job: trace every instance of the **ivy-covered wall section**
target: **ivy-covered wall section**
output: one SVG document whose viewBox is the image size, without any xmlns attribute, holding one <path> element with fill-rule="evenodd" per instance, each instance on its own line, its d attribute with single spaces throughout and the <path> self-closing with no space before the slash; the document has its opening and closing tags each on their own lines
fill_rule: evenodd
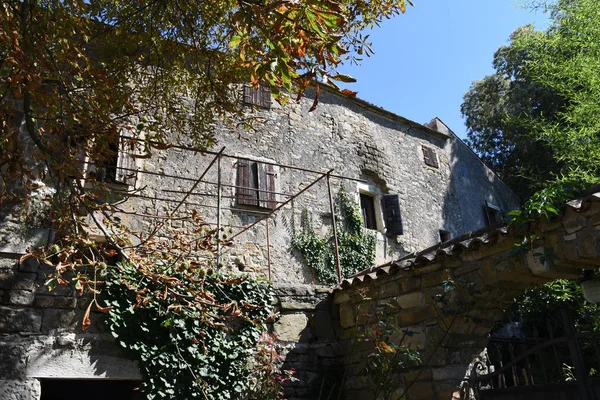
<svg viewBox="0 0 600 400">
<path fill-rule="evenodd" d="M 141 388 L 148 399 L 198 398 L 203 399 L 238 399 L 254 390 L 248 377 L 251 357 L 255 346 L 268 321 L 274 317 L 274 296 L 269 283 L 244 276 L 228 276 L 213 270 L 201 269 L 189 274 L 189 267 L 182 263 L 171 267 L 168 283 L 151 279 L 130 264 L 124 263 L 108 270 L 107 289 L 108 304 L 112 307 L 108 321 L 109 329 L 119 345 L 130 352 L 137 359 L 145 380 Z"/>
<path fill-rule="evenodd" d="M 339 247 L 339 256 L 343 279 L 374 265 L 375 261 L 376 241 L 375 235 L 364 228 L 364 222 L 357 204 L 345 190 L 340 189 L 336 198 L 336 204 L 338 211 L 334 223 L 336 224 Z M 301 254 L 305 263 L 315 274 L 317 279 L 320 283 L 334 285 L 338 283 L 334 236 L 332 230 L 322 237 L 315 231 L 311 217 L 305 208 L 301 217 L 301 226 L 298 233 L 292 225 L 292 248 Z"/>
</svg>

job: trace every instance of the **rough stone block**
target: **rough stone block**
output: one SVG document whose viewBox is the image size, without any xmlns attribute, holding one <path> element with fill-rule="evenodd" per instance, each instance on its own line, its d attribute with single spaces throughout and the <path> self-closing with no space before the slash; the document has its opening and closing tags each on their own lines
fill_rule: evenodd
<svg viewBox="0 0 600 400">
<path fill-rule="evenodd" d="M 434 390 L 432 382 L 416 382 L 408 388 L 407 395 L 408 400 L 434 400 L 436 399 Z"/>
<path fill-rule="evenodd" d="M 39 332 L 42 321 L 42 311 L 33 309 L 19 309 L 4 307 L 0 307 L 0 332 L 6 333 L 21 332 Z"/>
<path fill-rule="evenodd" d="M 23 380 L 0 380 L 0 399 L 13 400 L 38 400 L 41 396 L 41 388 L 40 381 L 36 379 L 25 379 Z"/>
<path fill-rule="evenodd" d="M 379 290 L 379 298 L 386 298 L 398 295 L 399 291 L 399 285 L 397 281 L 391 281 L 393 282 L 386 283 L 381 286 Z"/>
<path fill-rule="evenodd" d="M 50 229 L 31 229 L 23 235 L 13 235 L 8 242 L 0 243 L 0 252 L 19 254 L 24 254 L 27 252 L 27 248 L 44 246 L 48 243 L 48 239 L 50 235 Z"/>
<path fill-rule="evenodd" d="M 457 268 L 453 271 L 454 276 L 459 276 L 467 274 L 478 269 L 480 264 L 476 263 L 472 263 L 474 264 L 467 264 Z"/>
<path fill-rule="evenodd" d="M 311 311 L 315 309 L 315 304 L 311 302 L 293 301 L 282 301 L 281 304 L 281 310 L 284 311 L 290 310 L 293 311 L 305 310 L 306 311 Z"/>
<path fill-rule="evenodd" d="M 408 309 L 421 306 L 425 304 L 425 299 L 423 293 L 419 291 L 420 292 L 415 292 L 399 296 L 395 299 L 398 305 L 403 309 Z"/>
<path fill-rule="evenodd" d="M 440 368 L 436 368 L 432 369 L 433 380 L 439 381 L 444 380 L 453 380 L 459 382 L 464 378 L 466 371 L 466 367 L 462 365 L 450 365 Z"/>
<path fill-rule="evenodd" d="M 450 277 L 448 272 L 444 270 L 440 270 L 423 276 L 421 286 L 426 287 L 437 286 Z"/>
<path fill-rule="evenodd" d="M 40 263 L 37 259 L 33 258 L 28 258 L 21 263 L 20 263 L 19 267 L 19 271 L 23 272 L 36 273 L 40 267 Z"/>
<path fill-rule="evenodd" d="M 591 225 L 595 226 L 600 225 L 600 212 L 597 211 L 597 212 L 590 217 L 590 221 L 589 221 Z"/>
<path fill-rule="evenodd" d="M 77 299 L 73 297 L 46 296 L 45 296 L 37 296 L 35 299 L 35 307 L 44 308 L 74 309 L 77 305 Z"/>
<path fill-rule="evenodd" d="M 428 265 L 421 267 L 416 268 L 410 271 L 413 277 L 429 274 L 440 269 L 442 267 L 441 264 L 431 264 L 433 265 Z"/>
<path fill-rule="evenodd" d="M 341 292 L 336 292 L 334 296 L 334 302 L 335 304 L 339 304 L 350 301 L 350 296 L 348 292 L 349 291 L 339 291 Z"/>
<path fill-rule="evenodd" d="M 34 292 L 29 291 L 25 290 L 7 290 L 5 296 L 5 300 L 6 298 L 5 304 L 14 305 L 32 305 L 34 302 L 35 296 Z"/>
<path fill-rule="evenodd" d="M 307 332 L 308 318 L 305 313 L 295 313 L 291 314 L 283 314 L 274 325 L 274 332 L 281 341 L 298 341 L 302 339 L 306 336 L 305 332 Z"/>
<path fill-rule="evenodd" d="M 13 284 L 13 282 L 15 279 L 15 273 L 11 270 L 2 270 L 4 271 L 0 271 L 0 289 L 11 289 Z"/>
<path fill-rule="evenodd" d="M 586 217 L 582 215 L 568 207 L 562 220 L 563 226 L 568 234 L 576 232 L 582 229 L 586 226 Z"/>
<path fill-rule="evenodd" d="M 558 219 L 552 219 L 549 221 L 545 218 L 541 218 L 539 221 L 538 225 L 538 229 L 542 232 L 544 233 L 553 231 L 559 229 L 562 225 L 562 221 Z"/>
<path fill-rule="evenodd" d="M 578 238 L 577 251 L 579 257 L 588 258 L 596 258 L 600 257 L 600 232 L 596 231 L 584 231 L 577 234 Z"/>
<path fill-rule="evenodd" d="M 42 284 L 37 287 L 36 291 L 36 295 L 53 296 L 70 297 L 75 295 L 75 289 L 74 285 L 70 284 L 65 286 L 56 285 L 53 290 L 49 290 L 49 286 L 44 285 Z"/>
<path fill-rule="evenodd" d="M 424 306 L 417 307 L 400 313 L 397 316 L 398 325 L 403 327 L 417 324 L 431 318 L 434 318 L 438 316 L 436 311 L 433 305 L 429 304 Z"/>
<path fill-rule="evenodd" d="M 431 381 L 432 379 L 432 373 L 431 369 L 416 369 L 416 370 L 409 372 L 403 374 L 403 378 L 404 382 L 408 383 L 420 381 Z"/>
<path fill-rule="evenodd" d="M 5 272 L 0 275 L 0 289 L 4 289 L 27 290 L 32 291 L 35 287 L 35 281 L 36 275 L 31 273 L 21 273 Z"/>
<path fill-rule="evenodd" d="M 77 314 L 74 310 L 52 309 L 44 309 L 43 314 L 42 331 L 47 332 L 58 329 L 65 330 L 74 330 L 77 325 L 81 319 L 77 318 Z"/>
<path fill-rule="evenodd" d="M 400 279 L 400 286 L 402 291 L 405 292 L 410 292 L 417 289 L 421 287 L 421 278 L 419 277 L 407 277 Z"/>
<path fill-rule="evenodd" d="M 340 315 L 340 324 L 343 329 L 347 328 L 354 327 L 356 323 L 354 310 L 352 305 L 346 303 L 340 305 L 339 311 Z"/>
<path fill-rule="evenodd" d="M 477 272 L 479 276 L 482 280 L 484 284 L 488 286 L 493 285 L 497 283 L 499 279 L 496 273 L 496 272 L 489 262 L 487 263 L 483 263 L 481 267 Z"/>
</svg>

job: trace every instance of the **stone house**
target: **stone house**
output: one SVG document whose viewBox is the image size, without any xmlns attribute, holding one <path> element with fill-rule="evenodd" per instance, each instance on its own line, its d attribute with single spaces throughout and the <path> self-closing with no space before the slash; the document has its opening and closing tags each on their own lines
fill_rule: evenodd
<svg viewBox="0 0 600 400">
<path fill-rule="evenodd" d="M 216 127 L 219 144 L 225 149 L 218 155 L 181 146 L 162 151 L 147 159 L 131 157 L 123 150 L 114 164 L 102 170 L 86 159 L 87 171 L 111 182 L 116 196 L 128 194 L 126 201 L 120 204 L 119 221 L 133 230 L 148 231 L 154 222 L 168 215 L 168 226 L 185 231 L 191 210 L 199 210 L 208 222 L 229 231 L 236 244 L 221 251 L 218 262 L 226 268 L 267 275 L 274 283 L 280 298 L 281 317 L 273 329 L 287 345 L 286 365 L 296 369 L 299 380 L 287 393 L 292 398 L 315 398 L 312 389 L 321 382 L 322 368 L 341 369 L 336 353 L 339 311 L 329 300 L 329 288 L 318 285 L 314 276 L 291 246 L 291 234 L 303 213 L 309 216 L 318 232 L 329 232 L 333 223 L 330 196 L 343 188 L 361 209 L 366 229 L 377 238 L 376 264 L 383 264 L 502 220 L 507 212 L 520 206 L 518 197 L 437 117 L 424 126 L 356 98 L 343 96 L 321 85 L 318 109 L 308 113 L 315 92 L 309 91 L 301 101 L 283 107 L 271 101 L 270 95 L 258 89 L 243 88 L 249 116 L 261 122 L 249 131 L 223 126 Z M 51 235 L 46 229 L 29 229 L 24 235 L 21 222 L 6 209 L 0 217 L 0 399 L 50 399 L 56 392 L 56 379 L 76 390 L 79 380 L 90 380 L 90 385 L 107 381 L 94 392 L 128 390 L 127 382 L 141 379 L 134 363 L 125 359 L 105 335 L 100 325 L 80 334 L 77 327 L 85 306 L 70 287 L 49 293 L 43 285 L 45 271 L 35 263 L 15 264 L 28 245 L 43 244 Z"/>
</svg>

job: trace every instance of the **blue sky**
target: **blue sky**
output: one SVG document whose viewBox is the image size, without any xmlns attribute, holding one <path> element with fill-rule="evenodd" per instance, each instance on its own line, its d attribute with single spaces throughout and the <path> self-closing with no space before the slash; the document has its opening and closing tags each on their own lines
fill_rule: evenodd
<svg viewBox="0 0 600 400">
<path fill-rule="evenodd" d="M 406 14 L 384 21 L 381 27 L 373 30 L 370 37 L 375 54 L 363 60 L 360 66 L 343 66 L 340 70 L 358 79 L 358 83 L 346 85 L 349 89 L 359 92 L 358 97 L 417 122 L 424 123 L 438 116 L 459 136 L 464 137 L 467 132 L 459 110 L 463 95 L 469 88 L 472 81 L 480 79 L 493 72 L 492 61 L 494 50 L 507 42 L 509 36 L 517 27 L 534 22 L 536 29 L 544 29 L 547 25 L 547 16 L 520 7 L 514 0 L 412 0 L 416 7 L 408 7 Z"/>
</svg>

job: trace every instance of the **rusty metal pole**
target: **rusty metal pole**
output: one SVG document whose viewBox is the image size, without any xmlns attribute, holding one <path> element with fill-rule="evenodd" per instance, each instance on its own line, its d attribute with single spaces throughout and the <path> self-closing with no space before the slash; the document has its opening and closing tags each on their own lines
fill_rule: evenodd
<svg viewBox="0 0 600 400">
<path fill-rule="evenodd" d="M 271 280 L 271 267 L 270 246 L 270 240 L 269 221 L 269 217 L 265 219 L 266 230 L 266 234 L 267 254 L 268 276 L 268 279 Z"/>
<path fill-rule="evenodd" d="M 221 154 L 219 154 L 217 161 L 217 268 L 219 268 L 221 264 L 221 240 L 222 236 L 221 231 L 221 197 L 222 193 L 221 180 Z"/>
<path fill-rule="evenodd" d="M 334 204 L 331 187 L 330 180 L 330 174 L 328 173 L 326 178 L 327 182 L 331 215 L 332 215 L 332 221 L 334 241 L 335 256 L 337 267 L 338 280 L 338 284 L 341 284 L 342 280 L 342 274 L 340 260 L 339 249 L 339 245 L 337 233 L 336 219 L 335 214 Z"/>
</svg>

